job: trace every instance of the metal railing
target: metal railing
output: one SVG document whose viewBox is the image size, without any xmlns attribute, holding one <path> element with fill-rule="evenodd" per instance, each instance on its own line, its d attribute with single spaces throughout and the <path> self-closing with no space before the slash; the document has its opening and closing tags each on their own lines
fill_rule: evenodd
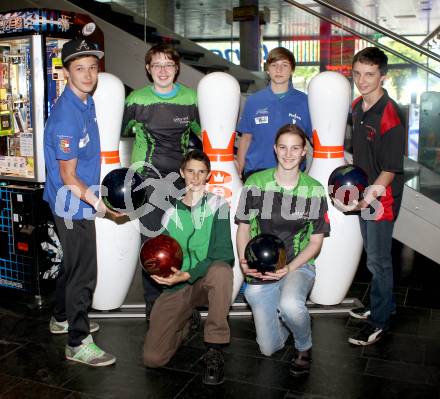
<svg viewBox="0 0 440 399">
<path fill-rule="evenodd" d="M 395 40 L 396 41 L 430 58 L 440 62 L 440 56 L 435 53 L 430 51 L 408 39 L 389 30 L 369 20 L 351 12 L 347 10 L 341 8 L 327 1 L 323 0 L 312 0 L 315 2 L 328 8 L 357 22 L 374 30 L 375 31 Z M 288 0 L 284 0 L 290 3 L 292 2 Z"/>
</svg>

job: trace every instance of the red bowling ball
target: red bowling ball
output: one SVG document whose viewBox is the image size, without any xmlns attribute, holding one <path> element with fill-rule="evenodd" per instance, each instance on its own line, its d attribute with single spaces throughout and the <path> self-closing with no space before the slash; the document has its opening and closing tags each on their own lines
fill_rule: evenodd
<svg viewBox="0 0 440 399">
<path fill-rule="evenodd" d="M 161 234 L 144 242 L 140 251 L 140 260 L 143 270 L 151 275 L 157 275 L 163 277 L 167 277 L 173 273 L 171 269 L 173 267 L 180 270 L 183 259 L 183 255 L 182 250 L 178 242 L 170 236 Z"/>
</svg>

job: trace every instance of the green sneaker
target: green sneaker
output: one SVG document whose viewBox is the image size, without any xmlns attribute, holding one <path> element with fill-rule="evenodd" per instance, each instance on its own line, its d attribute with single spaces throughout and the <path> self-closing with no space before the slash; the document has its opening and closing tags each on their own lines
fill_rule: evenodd
<svg viewBox="0 0 440 399">
<path fill-rule="evenodd" d="M 52 316 L 50 320 L 49 328 L 51 333 L 54 334 L 67 334 L 68 332 L 68 324 L 67 320 L 62 322 L 59 322 Z M 95 322 L 91 321 L 89 321 L 90 334 L 91 333 L 97 332 L 100 328 L 99 324 Z"/>
<path fill-rule="evenodd" d="M 65 355 L 68 360 L 70 360 L 96 367 L 108 366 L 114 364 L 116 361 L 116 357 L 110 354 L 105 352 L 101 349 L 94 343 L 91 335 L 89 335 L 82 340 L 82 344 L 76 347 L 72 347 L 67 344 L 65 350 Z"/>
</svg>

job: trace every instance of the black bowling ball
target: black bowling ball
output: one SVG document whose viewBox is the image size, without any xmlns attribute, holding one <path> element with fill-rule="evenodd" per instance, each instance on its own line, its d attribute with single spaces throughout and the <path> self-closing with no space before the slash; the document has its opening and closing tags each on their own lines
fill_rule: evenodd
<svg viewBox="0 0 440 399">
<path fill-rule="evenodd" d="M 103 189 L 101 195 L 104 202 L 108 208 L 126 213 L 132 212 L 142 206 L 145 200 L 146 194 L 146 188 L 141 186 L 143 182 L 143 179 L 141 175 L 133 170 L 128 168 L 119 168 L 111 171 L 105 176 L 102 182 Z"/>
<path fill-rule="evenodd" d="M 269 272 L 273 272 L 285 266 L 286 262 L 286 252 L 284 242 L 273 234 L 259 234 L 250 240 L 246 246 L 245 251 L 245 258 L 249 268 L 254 269 L 262 273 Z"/>
<path fill-rule="evenodd" d="M 328 192 L 333 205 L 337 206 L 337 202 L 333 201 L 336 199 L 341 203 L 347 206 L 351 206 L 354 205 L 354 201 L 358 201 L 362 200 L 365 189 L 368 187 L 368 177 L 365 171 L 361 168 L 355 165 L 344 165 L 335 169 L 331 174 L 328 181 Z"/>
</svg>

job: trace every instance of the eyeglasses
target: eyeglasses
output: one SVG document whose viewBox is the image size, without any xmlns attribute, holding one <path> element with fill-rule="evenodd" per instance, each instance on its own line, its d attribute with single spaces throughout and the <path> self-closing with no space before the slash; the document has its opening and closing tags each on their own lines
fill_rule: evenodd
<svg viewBox="0 0 440 399">
<path fill-rule="evenodd" d="M 156 63 L 150 65 L 151 70 L 158 71 L 160 71 L 162 68 L 167 71 L 171 71 L 175 69 L 176 68 L 176 64 L 172 63 L 160 64 Z"/>
</svg>

